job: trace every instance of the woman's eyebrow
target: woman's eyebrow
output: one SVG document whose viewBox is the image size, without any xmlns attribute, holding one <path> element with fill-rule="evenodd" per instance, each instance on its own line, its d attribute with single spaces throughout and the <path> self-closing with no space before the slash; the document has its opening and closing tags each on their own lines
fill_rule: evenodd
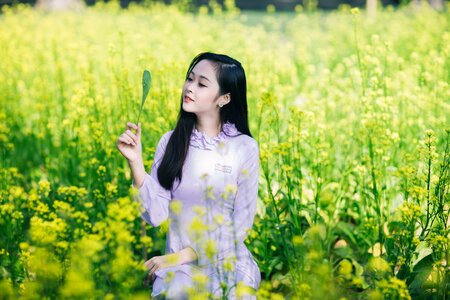
<svg viewBox="0 0 450 300">
<path fill-rule="evenodd" d="M 210 80 L 206 77 L 202 75 L 198 76 L 202 78 L 203 78 L 210 82 Z M 192 70 L 191 72 L 195 77 L 195 74 Z"/>
</svg>

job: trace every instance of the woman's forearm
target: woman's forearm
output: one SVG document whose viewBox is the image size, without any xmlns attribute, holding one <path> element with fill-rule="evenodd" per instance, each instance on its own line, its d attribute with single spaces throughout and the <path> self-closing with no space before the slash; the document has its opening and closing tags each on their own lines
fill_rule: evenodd
<svg viewBox="0 0 450 300">
<path fill-rule="evenodd" d="M 145 170 L 143 162 L 140 159 L 132 162 L 128 162 L 132 173 L 134 185 L 135 187 L 139 188 L 143 185 L 145 178 Z"/>
<path fill-rule="evenodd" d="M 184 264 L 196 261 L 198 259 L 196 254 L 192 247 L 186 247 L 178 252 L 180 256 L 180 264 Z"/>
</svg>

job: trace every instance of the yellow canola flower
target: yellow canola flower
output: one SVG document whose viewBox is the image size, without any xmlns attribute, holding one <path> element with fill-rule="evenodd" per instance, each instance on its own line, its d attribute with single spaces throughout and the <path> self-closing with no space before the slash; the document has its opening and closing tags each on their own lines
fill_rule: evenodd
<svg viewBox="0 0 450 300">
<path fill-rule="evenodd" d="M 244 176 L 245 179 L 249 174 L 249 170 L 247 169 L 242 169 L 240 173 Z"/>
<path fill-rule="evenodd" d="M 345 259 L 340 262 L 338 272 L 340 275 L 344 276 L 344 278 L 348 279 L 350 278 L 353 271 L 353 266 L 351 262 L 349 260 Z"/>
<path fill-rule="evenodd" d="M 57 193 L 57 194 L 61 196 L 66 197 L 67 200 L 71 201 L 75 199 L 76 198 L 82 198 L 86 196 L 87 196 L 88 192 L 86 188 L 81 187 L 81 188 L 74 186 L 62 186 L 58 188 Z"/>
<path fill-rule="evenodd" d="M 63 237 L 67 228 L 67 224 L 63 220 L 56 218 L 51 221 L 46 221 L 36 216 L 33 216 L 30 221 L 30 235 L 32 240 L 38 243 L 43 244 L 52 244 L 56 242 L 59 237 Z"/>
<path fill-rule="evenodd" d="M 372 257 L 369 261 L 367 265 L 368 272 L 369 271 L 375 273 L 389 273 L 391 270 L 391 268 L 388 262 L 386 262 L 383 258 L 379 257 Z"/>
<path fill-rule="evenodd" d="M 304 240 L 302 236 L 298 235 L 295 235 L 292 240 L 293 240 L 293 244 L 295 245 L 299 245 L 303 244 Z"/>
<path fill-rule="evenodd" d="M 58 211 L 62 212 L 67 215 L 70 216 L 70 215 L 74 210 L 74 209 L 69 203 L 57 200 L 55 200 L 53 204 L 53 208 L 58 212 Z"/>
<path fill-rule="evenodd" d="M 47 204 L 42 202 L 39 202 L 36 207 L 35 210 L 42 215 L 44 215 L 50 212 L 49 208 Z"/>
<path fill-rule="evenodd" d="M 108 182 L 107 184 L 106 182 L 106 190 L 108 197 L 113 197 L 117 194 L 118 190 L 118 189 L 117 185 Z"/>
<path fill-rule="evenodd" d="M 299 290 L 300 294 L 306 297 L 310 297 L 312 292 L 311 286 L 309 284 L 305 283 L 301 283 L 299 287 Z"/>
<path fill-rule="evenodd" d="M 29 248 L 29 244 L 25 242 L 21 242 L 19 245 L 19 248 L 24 251 L 27 251 Z"/>
<path fill-rule="evenodd" d="M 246 286 L 243 282 L 239 282 L 237 283 L 236 292 L 236 296 L 239 297 L 243 297 L 247 295 L 255 295 L 255 291 L 252 287 Z"/>
<path fill-rule="evenodd" d="M 204 216 L 206 213 L 206 208 L 204 206 L 198 205 L 194 205 L 193 207 L 193 211 L 200 217 Z"/>
<path fill-rule="evenodd" d="M 14 199 L 18 199 L 22 197 L 24 195 L 26 196 L 25 192 L 23 188 L 18 186 L 11 186 L 9 190 L 10 197 L 9 198 L 11 202 Z"/>
<path fill-rule="evenodd" d="M 201 286 L 206 286 L 206 285 L 208 282 L 208 277 L 204 274 L 200 272 L 195 272 L 193 275 L 193 282 Z"/>
<path fill-rule="evenodd" d="M 169 263 L 171 265 L 178 265 L 180 261 L 181 258 L 179 254 L 177 253 L 170 253 L 172 254 L 168 254 L 166 255 L 167 263 Z"/>
<path fill-rule="evenodd" d="M 276 293 L 272 293 L 270 297 L 271 300 L 285 300 L 285 298 L 282 294 Z"/>
<path fill-rule="evenodd" d="M 151 237 L 146 235 L 147 236 L 141 236 L 140 240 L 142 245 L 147 245 L 145 246 L 151 247 L 153 244 L 153 242 Z"/>
<path fill-rule="evenodd" d="M 161 232 L 164 233 L 164 234 L 168 232 L 170 223 L 169 224 L 170 220 L 171 219 L 166 219 L 165 221 L 161 223 L 159 227 L 160 227 Z"/>
<path fill-rule="evenodd" d="M 374 290 L 370 292 L 369 291 L 367 299 L 370 300 L 384 300 L 384 296 L 383 295 L 380 291 L 376 290 Z"/>
<path fill-rule="evenodd" d="M 363 278 L 359 277 L 353 277 L 351 283 L 354 287 L 361 288 L 363 286 L 364 282 Z"/>
<path fill-rule="evenodd" d="M 233 199 L 235 196 L 237 192 L 237 185 L 235 184 L 227 184 L 224 189 L 224 193 L 221 195 L 223 199 Z"/>
<path fill-rule="evenodd" d="M 13 299 L 15 298 L 14 295 L 13 285 L 11 280 L 3 279 L 1 280 L 0 281 L 0 291 L 2 291 L 2 299 Z"/>
<path fill-rule="evenodd" d="M 176 199 L 173 199 L 170 203 L 170 209 L 175 215 L 179 215 L 180 214 L 182 210 L 182 206 L 183 206 L 181 201 Z"/>
<path fill-rule="evenodd" d="M 224 222 L 224 218 L 223 214 L 217 213 L 219 214 L 214 215 L 214 217 L 213 217 L 215 222 L 220 225 L 222 225 Z"/>
<path fill-rule="evenodd" d="M 0 211 L 1 215 L 12 215 L 14 211 L 14 205 L 10 203 L 5 203 L 7 204 L 0 205 Z"/>
<path fill-rule="evenodd" d="M 288 173 L 293 170 L 293 166 L 289 166 L 284 164 L 282 166 L 282 170 L 283 170 L 287 173 Z"/>
<path fill-rule="evenodd" d="M 206 189 L 206 197 L 207 199 L 216 200 L 216 198 L 214 194 L 214 187 L 209 185 L 208 185 Z"/>
<path fill-rule="evenodd" d="M 60 263 L 57 259 L 52 252 L 44 248 L 36 247 L 34 252 L 32 254 L 29 259 L 29 271 L 34 274 L 41 278 L 45 278 L 45 280 L 51 281 L 55 281 L 60 278 L 63 271 L 62 265 Z"/>
<path fill-rule="evenodd" d="M 191 233 L 201 234 L 207 231 L 207 227 L 203 222 L 198 216 L 194 216 L 192 219 L 189 229 Z"/>
<path fill-rule="evenodd" d="M 103 177 L 106 173 L 106 167 L 102 165 L 100 165 L 97 169 L 97 174 L 100 176 L 98 177 Z"/>
<path fill-rule="evenodd" d="M 61 250 L 67 250 L 69 247 L 69 243 L 66 241 L 60 241 L 56 242 L 55 246 Z"/>
<path fill-rule="evenodd" d="M 205 252 L 207 257 L 211 260 L 212 260 L 214 256 L 217 252 L 217 246 L 215 241 L 210 239 L 208 240 L 207 241 L 205 247 Z"/>
<path fill-rule="evenodd" d="M 49 194 L 51 190 L 50 182 L 49 182 L 46 180 L 41 180 L 39 183 L 39 193 L 40 193 L 45 196 L 43 197 L 48 197 Z"/>
<path fill-rule="evenodd" d="M 95 283 L 87 276 L 82 272 L 78 272 L 74 270 L 70 270 L 66 278 L 66 284 L 62 287 L 60 291 L 63 298 L 81 298 L 88 297 L 94 293 L 95 289 Z"/>
<path fill-rule="evenodd" d="M 236 258 L 234 257 L 227 257 L 224 262 L 223 265 L 225 273 L 226 272 L 230 272 L 234 271 L 236 260 Z"/>
</svg>

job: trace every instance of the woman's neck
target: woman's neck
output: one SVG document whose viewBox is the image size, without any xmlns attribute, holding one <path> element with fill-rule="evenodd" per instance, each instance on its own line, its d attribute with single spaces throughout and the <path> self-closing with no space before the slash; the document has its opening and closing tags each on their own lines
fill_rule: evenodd
<svg viewBox="0 0 450 300">
<path fill-rule="evenodd" d="M 196 128 L 199 132 L 203 132 L 207 135 L 212 138 L 218 136 L 221 130 L 221 124 L 219 119 L 201 119 L 197 118 L 197 121 L 195 126 Z"/>
</svg>

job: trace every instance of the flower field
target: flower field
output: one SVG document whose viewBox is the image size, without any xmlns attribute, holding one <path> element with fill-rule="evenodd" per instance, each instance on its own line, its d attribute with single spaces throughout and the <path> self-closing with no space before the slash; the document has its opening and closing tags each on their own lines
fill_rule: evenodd
<svg viewBox="0 0 450 300">
<path fill-rule="evenodd" d="M 150 290 L 142 284 L 145 275 L 144 258 L 164 254 L 167 221 L 157 228 L 142 225 L 127 162 L 116 149 L 116 141 L 128 121 L 135 122 L 140 108 L 142 70 L 152 71 L 152 87 L 141 116 L 145 166 L 150 171 L 156 145 L 161 136 L 175 126 L 185 72 L 191 59 L 197 54 L 208 50 L 229 55 L 242 62 L 247 76 L 250 128 L 260 147 L 261 166 L 257 213 L 253 229 L 246 242 L 261 270 L 262 282 L 257 294 L 258 299 L 450 299 L 450 14 L 422 7 L 385 8 L 370 18 L 365 12 L 345 7 L 328 13 L 298 8 L 294 13 L 249 13 L 213 6 L 191 13 L 173 6 L 147 5 L 120 9 L 116 2 L 97 5 L 78 12 L 52 13 L 37 11 L 22 5 L 1 9 L 0 26 L 0 299 L 148 299 Z M 205 278 L 198 277 L 198 287 L 204 286 Z M 195 293 L 195 297 L 203 299 L 205 294 Z"/>
</svg>

